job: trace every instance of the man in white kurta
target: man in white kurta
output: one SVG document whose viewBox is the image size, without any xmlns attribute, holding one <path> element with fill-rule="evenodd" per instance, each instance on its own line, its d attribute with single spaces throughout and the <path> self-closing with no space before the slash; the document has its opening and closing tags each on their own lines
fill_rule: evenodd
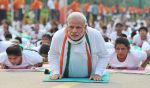
<svg viewBox="0 0 150 88">
<path fill-rule="evenodd" d="M 107 65 L 108 62 L 107 51 L 105 47 L 104 40 L 102 36 L 99 31 L 96 30 L 90 27 L 86 27 L 86 31 L 84 35 L 77 41 L 73 41 L 71 38 L 67 37 L 67 38 L 64 50 L 64 57 L 63 64 L 64 62 L 63 68 L 63 72 L 62 72 L 63 74 L 65 69 L 66 63 L 67 54 L 68 48 L 68 43 L 71 43 L 70 56 L 69 67 L 69 71 L 68 73 L 69 77 L 88 77 L 88 62 L 86 50 L 85 44 L 87 43 L 87 39 L 85 35 L 87 34 L 87 35 L 89 39 L 91 49 L 91 53 L 92 69 L 91 75 L 99 75 L 100 77 L 105 73 L 105 69 Z M 50 67 L 52 70 L 52 75 L 60 74 L 60 66 L 59 62 L 64 38 L 65 36 L 65 32 L 66 28 L 65 28 L 61 30 L 60 30 L 54 34 L 51 44 L 51 45 L 48 58 L 49 60 Z M 78 15 L 78 12 L 75 12 L 75 14 L 77 13 Z"/>
<path fill-rule="evenodd" d="M 34 66 L 35 65 L 43 62 L 43 57 L 37 52 L 33 50 L 23 50 L 22 53 L 22 61 L 20 65 L 14 65 L 9 61 L 8 56 L 6 52 L 1 53 L 0 56 L 0 64 L 7 66 L 9 69 L 25 69 L 29 67 L 30 66 Z"/>
</svg>

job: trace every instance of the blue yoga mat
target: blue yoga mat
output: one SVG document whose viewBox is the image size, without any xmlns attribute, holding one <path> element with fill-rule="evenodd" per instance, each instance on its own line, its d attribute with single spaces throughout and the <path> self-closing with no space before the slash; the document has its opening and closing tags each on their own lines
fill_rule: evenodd
<svg viewBox="0 0 150 88">
<path fill-rule="evenodd" d="M 98 81 L 92 80 L 87 79 L 89 78 L 65 78 L 54 80 L 52 80 L 48 77 L 50 76 L 46 76 L 43 81 L 46 82 L 77 82 L 90 83 L 108 83 L 109 81 L 109 73 L 107 73 L 102 76 L 102 80 Z"/>
</svg>

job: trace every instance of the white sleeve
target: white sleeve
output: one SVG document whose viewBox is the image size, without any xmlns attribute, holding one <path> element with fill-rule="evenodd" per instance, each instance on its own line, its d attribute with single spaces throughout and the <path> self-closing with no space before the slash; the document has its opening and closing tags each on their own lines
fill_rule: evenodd
<svg viewBox="0 0 150 88">
<path fill-rule="evenodd" d="M 99 45 L 96 45 L 98 50 L 99 50 L 98 55 L 98 59 L 99 59 L 96 69 L 95 74 L 99 74 L 101 77 L 105 72 L 105 70 L 108 64 L 108 52 L 105 46 L 105 43 L 103 38 L 101 34 L 99 33 L 98 32 L 97 39 L 97 44 Z"/>
<path fill-rule="evenodd" d="M 142 45 L 142 50 L 147 51 L 145 50 L 150 50 L 150 44 L 146 41 L 144 41 Z"/>
<path fill-rule="evenodd" d="M 52 39 L 52 40 L 49 53 L 48 54 L 48 61 L 50 65 L 50 70 L 51 68 L 53 72 L 51 73 L 54 74 L 59 74 L 59 47 L 60 43 L 58 39 L 58 38 L 55 37 L 55 34 Z"/>
<path fill-rule="evenodd" d="M 145 51 L 141 51 L 141 55 L 140 53 L 136 56 L 138 56 L 140 60 L 145 61 L 147 58 L 147 53 Z"/>
<path fill-rule="evenodd" d="M 0 64 L 5 64 L 5 60 L 7 59 L 7 55 L 6 52 L 2 52 L 4 53 L 0 53 Z"/>
<path fill-rule="evenodd" d="M 33 65 L 40 63 L 44 62 L 43 61 L 43 57 L 37 52 L 33 50 L 23 50 L 23 55 L 25 58 L 26 59 L 27 59 L 30 64 Z"/>
<path fill-rule="evenodd" d="M 147 59 L 147 53 L 145 51 L 141 51 L 135 50 L 137 51 L 133 54 L 138 58 L 139 61 L 143 61 Z"/>
</svg>

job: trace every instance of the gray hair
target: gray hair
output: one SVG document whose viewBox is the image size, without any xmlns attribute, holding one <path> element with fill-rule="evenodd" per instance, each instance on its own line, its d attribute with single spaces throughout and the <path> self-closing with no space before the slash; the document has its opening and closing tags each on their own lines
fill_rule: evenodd
<svg viewBox="0 0 150 88">
<path fill-rule="evenodd" d="M 69 15 L 67 18 L 67 23 L 74 18 L 79 19 L 84 22 L 85 25 L 87 25 L 87 20 L 85 16 L 80 12 L 73 12 L 70 14 Z"/>
</svg>

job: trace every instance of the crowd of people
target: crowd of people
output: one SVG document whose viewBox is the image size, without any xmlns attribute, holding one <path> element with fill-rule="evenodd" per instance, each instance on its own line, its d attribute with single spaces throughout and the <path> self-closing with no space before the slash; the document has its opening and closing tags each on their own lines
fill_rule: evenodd
<svg viewBox="0 0 150 88">
<path fill-rule="evenodd" d="M 51 3 L 56 0 L 49 0 L 47 4 L 50 5 L 47 7 L 51 8 L 50 20 L 45 24 L 39 22 L 39 16 L 40 11 L 38 10 L 34 12 L 39 15 L 36 16 L 35 15 L 36 22 L 33 24 L 20 21 L 12 21 L 11 25 L 6 19 L 2 19 L 0 29 L 0 65 L 1 69 L 21 69 L 35 67 L 41 67 L 44 62 L 49 62 L 50 68 L 53 72 L 50 76 L 51 79 L 58 79 L 64 77 L 88 77 L 93 80 L 101 80 L 102 75 L 105 75 L 105 68 L 114 69 L 135 69 L 144 70 L 149 62 L 150 60 L 150 16 L 142 16 L 135 20 L 125 15 L 116 14 L 112 16 L 111 20 L 106 23 L 104 19 L 95 17 L 95 15 L 93 15 L 94 22 L 92 22 L 92 26 L 91 28 L 88 19 L 89 19 L 85 13 L 86 12 L 80 12 L 80 8 L 76 9 L 72 9 L 72 11 L 68 12 L 68 15 L 66 19 L 66 23 L 61 24 L 59 17 L 60 17 L 59 11 L 54 10 L 54 4 Z M 30 9 L 35 9 L 36 5 L 40 5 L 40 10 L 42 7 L 41 0 L 34 0 L 36 4 L 32 4 Z M 21 3 L 24 3 L 24 0 L 14 0 L 14 3 L 18 1 Z M 91 10 L 96 12 L 95 6 L 95 2 Z M 19 12 L 23 10 L 22 9 L 18 9 Z M 16 17 L 22 17 L 21 15 Z M 75 8 L 74 4 L 72 7 Z M 1 8 L 1 1 L 0 6 Z"/>
</svg>

